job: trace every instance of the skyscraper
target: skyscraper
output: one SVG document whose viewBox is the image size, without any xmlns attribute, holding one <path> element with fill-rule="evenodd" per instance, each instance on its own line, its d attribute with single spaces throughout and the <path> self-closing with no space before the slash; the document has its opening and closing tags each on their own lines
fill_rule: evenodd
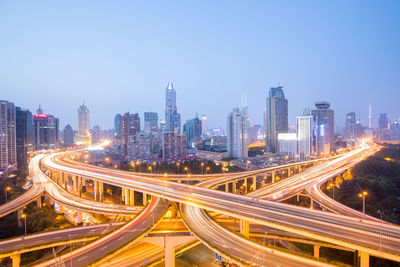
<svg viewBox="0 0 400 267">
<path fill-rule="evenodd" d="M 355 140 L 357 136 L 356 132 L 357 128 L 356 121 L 356 116 L 354 112 L 349 112 L 346 117 L 345 128 L 345 138 L 348 140 Z"/>
<path fill-rule="evenodd" d="M 64 129 L 63 131 L 64 139 L 64 145 L 66 146 L 70 146 L 74 144 L 74 131 L 72 127 L 68 124 L 67 124 Z"/>
<path fill-rule="evenodd" d="M 17 165 L 19 170 L 26 170 L 28 161 L 28 153 L 33 151 L 33 132 L 32 117 L 32 113 L 28 110 L 24 110 L 19 107 L 16 107 L 16 145 L 17 161 Z"/>
<path fill-rule="evenodd" d="M 114 120 L 114 135 L 117 140 L 120 140 L 121 138 L 121 114 L 116 114 Z"/>
<path fill-rule="evenodd" d="M 88 109 L 86 105 L 85 106 L 84 103 L 79 107 L 78 112 L 78 128 L 77 139 L 77 143 L 81 143 L 85 145 L 89 145 L 91 144 L 90 125 L 90 114 Z"/>
<path fill-rule="evenodd" d="M 202 134 L 202 122 L 197 116 L 196 118 L 189 120 L 184 124 L 183 131 L 186 135 L 186 143 L 187 147 L 194 147 L 194 141 L 196 141 L 200 139 Z"/>
<path fill-rule="evenodd" d="M 202 132 L 202 137 L 204 137 L 208 135 L 208 124 L 207 117 L 204 113 L 201 118 Z"/>
<path fill-rule="evenodd" d="M 44 149 L 52 149 L 56 147 L 58 143 L 59 137 L 59 119 L 54 117 L 53 115 L 48 115 L 43 113 L 43 110 L 39 107 L 37 113 L 33 116 L 34 148 L 35 150 Z"/>
<path fill-rule="evenodd" d="M 244 106 L 241 111 L 239 108 L 234 108 L 233 112 L 229 113 L 227 123 L 227 144 L 228 156 L 234 158 L 240 158 L 244 159 L 248 157 L 248 124 L 247 108 L 248 107 Z"/>
<path fill-rule="evenodd" d="M 123 147 L 123 153 L 126 157 L 128 154 L 127 148 L 129 136 L 133 136 L 140 132 L 140 118 L 138 113 L 132 114 L 128 112 L 121 117 L 120 131 L 121 130 L 120 134 L 121 136 L 121 143 Z"/>
<path fill-rule="evenodd" d="M 176 133 L 180 133 L 181 129 L 181 120 L 180 115 L 177 111 L 176 100 L 176 92 L 172 83 L 172 81 L 170 81 L 166 89 L 166 103 L 165 112 L 166 130 L 168 131 L 172 131 Z"/>
<path fill-rule="evenodd" d="M 334 111 L 330 107 L 330 103 L 325 101 L 317 102 L 316 101 L 315 105 L 317 109 L 312 111 L 313 118 L 314 122 L 315 149 L 315 153 L 318 155 L 323 154 L 328 154 L 335 150 L 334 143 Z"/>
<path fill-rule="evenodd" d="M 266 100 L 266 151 L 268 152 L 277 153 L 277 142 L 279 133 L 288 133 L 288 100 L 284 97 L 283 87 L 280 86 L 275 88 L 270 88 L 269 95 Z"/>
<path fill-rule="evenodd" d="M 3 170 L 13 165 L 15 166 L 17 164 L 16 141 L 16 129 L 15 112 L 15 108 L 13 103 L 2 100 L 0 100 L 0 170 Z"/>
<path fill-rule="evenodd" d="M 307 159 L 307 157 L 312 155 L 313 153 L 313 128 L 314 130 L 313 121 L 313 117 L 308 113 L 306 113 L 302 115 L 304 116 L 297 116 L 296 119 L 297 130 L 298 148 L 299 160 L 303 160 Z"/>
<path fill-rule="evenodd" d="M 379 119 L 379 129 L 383 130 L 384 129 L 388 129 L 388 120 L 387 113 L 381 113 Z"/>
<path fill-rule="evenodd" d="M 99 143 L 102 137 L 101 136 L 101 130 L 99 125 L 95 125 L 95 127 L 94 125 L 91 131 L 92 143 L 95 144 Z"/>
<path fill-rule="evenodd" d="M 144 112 L 144 131 L 146 134 L 153 133 L 157 133 L 158 131 L 158 114 L 155 112 Z"/>
</svg>

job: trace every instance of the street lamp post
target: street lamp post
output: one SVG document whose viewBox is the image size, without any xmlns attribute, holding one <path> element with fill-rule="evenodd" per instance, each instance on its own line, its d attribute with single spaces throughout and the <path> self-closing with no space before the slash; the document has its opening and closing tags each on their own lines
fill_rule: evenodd
<svg viewBox="0 0 400 267">
<path fill-rule="evenodd" d="M 6 204 L 8 201 L 8 196 L 7 192 L 12 189 L 10 187 L 6 187 L 5 190 L 5 194 Z"/>
<path fill-rule="evenodd" d="M 176 163 L 177 169 L 177 173 L 179 176 L 179 169 L 180 163 L 178 162 Z"/>
<path fill-rule="evenodd" d="M 201 162 L 202 175 L 204 175 L 204 162 Z"/>
<path fill-rule="evenodd" d="M 363 199 L 363 213 L 365 216 L 365 198 L 367 194 L 368 196 L 368 192 L 364 191 L 363 192 L 359 194 L 359 197 Z"/>
<path fill-rule="evenodd" d="M 148 170 L 152 173 L 153 173 L 152 168 L 151 166 L 148 166 Z"/>
<path fill-rule="evenodd" d="M 335 191 L 335 186 L 332 182 L 331 184 L 328 185 L 332 188 L 332 198 L 334 201 Z"/>
<path fill-rule="evenodd" d="M 154 168 L 154 174 L 156 171 L 156 162 L 153 162 L 153 167 L 154 165 L 153 170 Z"/>
<path fill-rule="evenodd" d="M 208 172 L 210 169 L 211 168 L 207 166 L 206 169 L 206 174 L 208 174 Z"/>
<path fill-rule="evenodd" d="M 25 233 L 25 237 L 27 235 L 27 231 L 26 220 L 26 214 L 22 214 L 21 217 L 22 218 L 24 219 Z"/>
</svg>

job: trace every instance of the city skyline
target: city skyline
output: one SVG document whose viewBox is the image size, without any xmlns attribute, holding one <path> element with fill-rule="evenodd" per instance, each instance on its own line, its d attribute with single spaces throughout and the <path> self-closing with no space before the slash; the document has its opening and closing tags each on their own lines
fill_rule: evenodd
<svg viewBox="0 0 400 267">
<path fill-rule="evenodd" d="M 262 124 L 265 98 L 270 87 L 283 86 L 289 103 L 289 123 L 294 126 L 296 117 L 305 108 L 310 108 L 318 101 L 329 101 L 336 112 L 335 124 L 343 127 L 347 113 L 354 112 L 364 125 L 368 125 L 368 105 L 372 104 L 373 126 L 377 127 L 379 113 L 389 113 L 389 121 L 399 118 L 400 114 L 396 107 L 399 79 L 397 64 L 399 40 L 398 34 L 399 22 L 395 17 L 400 3 L 383 3 L 363 2 L 363 5 L 342 2 L 318 4 L 293 3 L 288 7 L 282 4 L 258 3 L 251 5 L 232 4 L 230 12 L 223 12 L 225 4 L 214 4 L 212 9 L 199 5 L 195 7 L 169 5 L 161 3 L 155 8 L 146 4 L 98 5 L 93 11 L 90 4 L 80 4 L 80 11 L 62 3 L 51 3 L 44 10 L 40 4 L 24 3 L 25 9 L 13 2 L 1 2 L 0 7 L 0 28 L 4 34 L 0 49 L 3 63 L 0 67 L 0 86 L 3 98 L 33 112 L 41 102 L 44 111 L 60 118 L 60 129 L 69 124 L 77 129 L 76 109 L 84 99 L 91 111 L 92 125 L 100 125 L 103 129 L 112 127 L 114 114 L 130 111 L 142 115 L 147 111 L 156 111 L 161 119 L 165 101 L 163 91 L 168 81 L 173 80 L 177 93 L 177 101 L 183 121 L 193 118 L 196 113 L 207 115 L 210 129 L 225 125 L 225 115 L 240 104 L 240 95 L 247 94 L 250 124 Z M 340 11 L 341 19 L 338 24 L 336 14 L 332 10 Z M 60 10 L 70 11 L 76 18 L 70 22 L 69 13 Z M 283 16 L 297 18 L 290 21 L 279 19 Z M 101 31 L 99 25 L 103 25 L 108 31 Z M 110 10 L 119 15 L 108 15 Z M 131 12 L 142 13 L 132 17 Z M 307 16 L 310 11 L 316 16 Z M 23 18 L 15 22 L 14 17 Z"/>
</svg>

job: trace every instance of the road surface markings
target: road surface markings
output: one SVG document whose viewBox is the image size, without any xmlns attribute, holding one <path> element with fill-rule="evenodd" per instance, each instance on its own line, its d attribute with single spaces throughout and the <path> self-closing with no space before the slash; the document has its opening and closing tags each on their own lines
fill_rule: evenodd
<svg viewBox="0 0 400 267">
<path fill-rule="evenodd" d="M 84 259 L 88 257 L 86 256 L 83 257 L 77 260 L 80 261 Z"/>
<path fill-rule="evenodd" d="M 109 246 L 105 246 L 100 249 L 99 250 L 101 251 L 107 248 Z"/>
<path fill-rule="evenodd" d="M 119 238 L 118 237 L 118 241 L 122 240 L 124 237 L 123 236 Z"/>
</svg>

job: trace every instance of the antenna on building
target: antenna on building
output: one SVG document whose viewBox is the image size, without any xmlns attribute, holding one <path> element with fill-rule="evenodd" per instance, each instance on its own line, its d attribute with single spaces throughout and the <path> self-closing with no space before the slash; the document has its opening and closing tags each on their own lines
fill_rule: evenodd
<svg viewBox="0 0 400 267">
<path fill-rule="evenodd" d="M 247 105 L 247 96 L 248 95 L 244 94 L 242 96 L 242 107 L 246 107 Z"/>
<path fill-rule="evenodd" d="M 369 129 L 372 129 L 372 106 L 370 103 L 369 108 L 369 113 L 368 117 L 369 121 Z"/>
</svg>

